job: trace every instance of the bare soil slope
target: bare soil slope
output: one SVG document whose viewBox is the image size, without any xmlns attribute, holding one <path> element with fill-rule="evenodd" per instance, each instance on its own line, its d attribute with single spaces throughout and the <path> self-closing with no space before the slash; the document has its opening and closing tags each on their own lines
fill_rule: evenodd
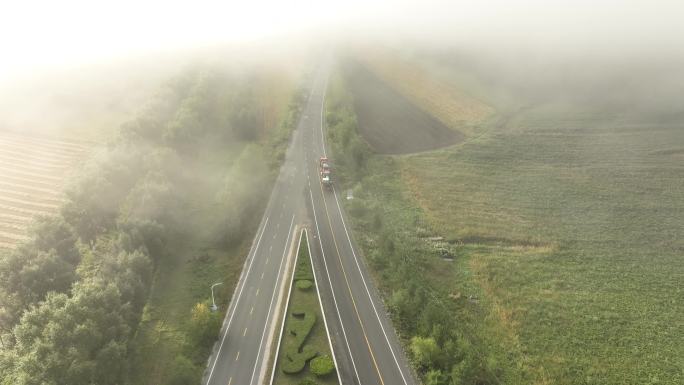
<svg viewBox="0 0 684 385">
<path fill-rule="evenodd" d="M 384 154 L 399 154 L 421 152 L 455 144 L 463 140 L 464 136 L 459 132 L 452 130 L 436 119 L 419 108 L 409 100 L 395 91 L 377 77 L 361 66 L 353 63 L 345 63 L 347 77 L 349 86 L 354 98 L 354 107 L 357 114 L 360 132 L 366 141 L 378 152 Z"/>
<path fill-rule="evenodd" d="M 471 136 L 479 133 L 481 129 L 496 113 L 495 108 L 485 102 L 465 93 L 463 89 L 455 86 L 448 78 L 436 77 L 434 73 L 429 73 L 418 63 L 408 60 L 396 52 L 390 50 L 374 49 L 365 49 L 358 52 L 356 57 L 359 62 L 394 90 L 409 99 L 412 103 L 428 113 L 453 130 Z"/>
</svg>

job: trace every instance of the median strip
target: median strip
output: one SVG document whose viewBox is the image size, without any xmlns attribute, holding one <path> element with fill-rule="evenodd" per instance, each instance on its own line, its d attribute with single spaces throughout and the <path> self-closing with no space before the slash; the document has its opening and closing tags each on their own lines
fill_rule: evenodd
<svg viewBox="0 0 684 385">
<path fill-rule="evenodd" d="M 318 290 L 311 265 L 307 234 L 305 229 L 301 234 L 289 296 L 284 323 L 277 352 L 277 360 L 272 375 L 271 384 L 280 385 L 323 384 L 339 384 L 338 378 L 335 374 L 335 365 L 318 295 Z"/>
</svg>

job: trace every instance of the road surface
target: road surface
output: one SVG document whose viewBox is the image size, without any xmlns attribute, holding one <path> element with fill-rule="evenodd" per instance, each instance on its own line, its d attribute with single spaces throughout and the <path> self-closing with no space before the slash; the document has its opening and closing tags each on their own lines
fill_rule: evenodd
<svg viewBox="0 0 684 385">
<path fill-rule="evenodd" d="M 285 160 L 275 184 L 266 209 L 244 266 L 243 271 L 230 303 L 219 337 L 204 374 L 202 383 L 208 385 L 247 385 L 260 384 L 264 373 L 264 364 L 268 359 L 269 338 L 278 317 L 277 305 L 286 266 L 285 259 L 293 239 L 297 239 L 294 229 L 303 216 L 302 185 L 307 181 L 299 166 L 303 164 L 302 144 L 295 134 L 287 151 Z"/>
<path fill-rule="evenodd" d="M 260 385 L 270 379 L 263 376 L 268 359 L 267 344 L 270 332 L 278 316 L 276 307 L 278 291 L 283 279 L 285 267 L 284 258 L 295 235 L 292 231 L 297 224 L 310 228 L 310 243 L 316 276 L 340 377 L 343 385 L 412 385 L 416 384 L 383 305 L 354 242 L 339 200 L 339 191 L 322 187 L 318 174 L 318 159 L 327 154 L 324 143 L 323 106 L 330 66 L 326 63 L 315 75 L 309 97 L 295 132 L 260 226 L 245 264 L 243 273 L 232 300 L 214 353 L 210 359 L 203 383 L 207 385 Z"/>
</svg>

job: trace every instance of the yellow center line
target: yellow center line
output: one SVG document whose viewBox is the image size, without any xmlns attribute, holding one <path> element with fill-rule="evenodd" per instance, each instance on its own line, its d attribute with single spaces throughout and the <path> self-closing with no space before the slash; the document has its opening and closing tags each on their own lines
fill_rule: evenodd
<svg viewBox="0 0 684 385">
<path fill-rule="evenodd" d="M 368 339 L 367 334 L 359 313 L 351 288 L 346 271 L 342 262 L 341 254 L 336 239 L 327 207 L 322 182 L 318 181 L 320 186 L 326 215 L 333 239 L 334 244 L 343 273 L 353 306 L 361 327 L 370 354 L 375 368 L 377 372 L 382 385 L 385 385 L 382 375 L 380 371 L 375 357 Z"/>
</svg>

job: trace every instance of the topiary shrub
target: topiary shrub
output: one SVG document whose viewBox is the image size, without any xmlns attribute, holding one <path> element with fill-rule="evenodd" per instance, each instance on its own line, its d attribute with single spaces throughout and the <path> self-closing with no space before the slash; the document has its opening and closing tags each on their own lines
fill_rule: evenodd
<svg viewBox="0 0 684 385">
<path fill-rule="evenodd" d="M 335 366 L 333 361 L 331 357 L 327 354 L 315 358 L 310 361 L 310 371 L 314 374 L 319 377 L 327 376 L 335 370 Z"/>
<path fill-rule="evenodd" d="M 287 374 L 295 374 L 301 372 L 304 368 L 307 362 L 316 356 L 317 352 L 312 346 L 303 344 L 310 333 L 316 321 L 316 314 L 313 312 L 295 310 L 291 312 L 291 318 L 289 319 L 287 328 L 291 338 L 287 338 L 284 345 L 284 358 L 282 361 L 282 371 Z"/>
<path fill-rule="evenodd" d="M 307 291 L 311 289 L 313 285 L 313 282 L 309 280 L 300 280 L 296 281 L 296 287 L 301 290 L 303 291 Z"/>
<path fill-rule="evenodd" d="M 281 369 L 284 373 L 289 374 L 296 374 L 302 371 L 309 360 L 316 356 L 317 352 L 313 347 L 307 345 L 303 347 L 301 352 L 290 351 L 285 353 L 284 359 L 282 360 L 282 364 Z"/>
</svg>

